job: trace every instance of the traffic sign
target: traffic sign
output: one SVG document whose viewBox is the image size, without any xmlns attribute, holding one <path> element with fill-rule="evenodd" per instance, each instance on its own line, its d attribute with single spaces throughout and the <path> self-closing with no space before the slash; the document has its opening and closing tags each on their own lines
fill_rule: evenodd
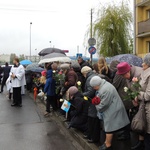
<svg viewBox="0 0 150 150">
<path fill-rule="evenodd" d="M 92 46 L 88 49 L 88 50 L 90 54 L 94 55 L 96 52 L 96 48 Z"/>
<path fill-rule="evenodd" d="M 77 53 L 76 56 L 76 58 L 82 57 L 82 53 Z"/>
<path fill-rule="evenodd" d="M 96 45 L 96 39 L 94 38 L 90 38 L 88 41 L 89 46 L 93 46 Z"/>
</svg>

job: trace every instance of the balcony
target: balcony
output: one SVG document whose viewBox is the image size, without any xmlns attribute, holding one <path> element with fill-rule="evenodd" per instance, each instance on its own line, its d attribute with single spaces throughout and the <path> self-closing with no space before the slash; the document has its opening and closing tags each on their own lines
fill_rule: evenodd
<svg viewBox="0 0 150 150">
<path fill-rule="evenodd" d="M 147 20 L 142 22 L 139 22 L 138 25 L 138 37 L 143 37 L 150 36 L 150 19 Z"/>
<path fill-rule="evenodd" d="M 141 7 L 148 6 L 150 5 L 150 0 L 141 0 L 137 2 L 137 7 Z"/>
</svg>

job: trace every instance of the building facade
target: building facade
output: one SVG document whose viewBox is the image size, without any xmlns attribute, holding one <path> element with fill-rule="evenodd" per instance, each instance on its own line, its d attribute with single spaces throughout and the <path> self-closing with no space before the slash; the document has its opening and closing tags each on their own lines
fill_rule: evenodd
<svg viewBox="0 0 150 150">
<path fill-rule="evenodd" d="M 135 0 L 135 18 L 134 16 L 135 20 L 135 54 L 141 57 L 145 57 L 143 56 L 147 53 L 150 53 L 150 0 Z"/>
<path fill-rule="evenodd" d="M 40 56 L 34 55 L 33 57 L 32 55 L 30 59 L 30 56 L 25 56 L 25 59 L 30 60 L 35 63 L 35 62 L 39 62 L 40 60 Z"/>
<path fill-rule="evenodd" d="M 10 55 L 6 54 L 0 54 L 0 63 L 3 64 L 7 62 L 10 63 Z"/>
</svg>

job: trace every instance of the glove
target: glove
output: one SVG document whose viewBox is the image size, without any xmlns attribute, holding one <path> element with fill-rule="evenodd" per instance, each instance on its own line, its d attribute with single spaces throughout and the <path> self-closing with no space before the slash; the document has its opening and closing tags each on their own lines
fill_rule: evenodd
<svg viewBox="0 0 150 150">
<path fill-rule="evenodd" d="M 101 101 L 99 97 L 97 97 L 97 96 L 92 99 L 92 104 L 95 105 L 99 105 Z"/>
</svg>

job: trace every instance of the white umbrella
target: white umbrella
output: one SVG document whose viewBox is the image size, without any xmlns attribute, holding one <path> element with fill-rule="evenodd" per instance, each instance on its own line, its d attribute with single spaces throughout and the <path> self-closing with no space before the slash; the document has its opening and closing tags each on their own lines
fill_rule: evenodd
<svg viewBox="0 0 150 150">
<path fill-rule="evenodd" d="M 49 54 L 43 57 L 42 60 L 40 60 L 39 64 L 47 63 L 52 62 L 59 62 L 63 63 L 67 62 L 71 62 L 71 59 L 63 54 L 57 53 L 52 53 L 50 54 Z"/>
</svg>

